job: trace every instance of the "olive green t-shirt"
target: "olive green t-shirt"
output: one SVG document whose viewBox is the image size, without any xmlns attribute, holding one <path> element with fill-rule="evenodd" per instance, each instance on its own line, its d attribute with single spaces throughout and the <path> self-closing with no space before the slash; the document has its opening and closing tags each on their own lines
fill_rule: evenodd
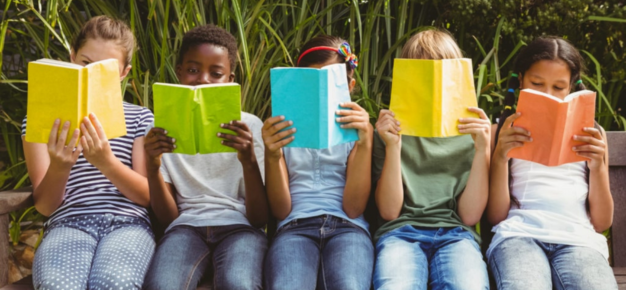
<svg viewBox="0 0 626 290">
<path fill-rule="evenodd" d="M 430 228 L 455 227 L 461 226 L 474 234 L 475 239 L 480 243 L 480 238 L 473 228 L 463 224 L 457 212 L 459 197 L 466 187 L 475 151 L 473 139 L 470 135 L 465 135 L 443 138 L 427 138 L 402 135 L 401 170 L 404 192 L 404 200 L 400 215 L 397 219 L 386 222 L 379 218 L 381 227 L 375 232 L 374 239 L 376 240 L 386 233 L 397 228 L 407 225 Z M 374 191 L 380 177 L 385 159 L 385 145 L 376 131 L 374 138 L 372 173 L 373 189 Z"/>
</svg>

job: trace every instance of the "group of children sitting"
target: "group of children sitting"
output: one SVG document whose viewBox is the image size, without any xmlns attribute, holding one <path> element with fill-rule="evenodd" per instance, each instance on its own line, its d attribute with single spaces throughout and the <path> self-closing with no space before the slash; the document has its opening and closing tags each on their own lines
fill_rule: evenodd
<svg viewBox="0 0 626 290">
<path fill-rule="evenodd" d="M 609 264 L 606 238 L 600 233 L 612 225 L 613 203 L 609 187 L 606 136 L 601 128 L 587 128 L 572 138 L 583 143 L 571 149 L 589 161 L 548 167 L 533 162 L 507 158 L 508 151 L 533 141 L 532 133 L 514 124 L 520 113 L 513 113 L 516 89 L 529 88 L 561 98 L 584 87 L 580 81 L 584 66 L 582 56 L 569 42 L 557 37 L 540 37 L 519 52 L 500 123 L 494 125 L 480 108 L 467 108 L 480 117 L 459 119 L 458 129 L 463 135 L 445 138 L 427 138 L 402 135 L 402 125 L 391 110 L 381 110 L 374 127 L 367 112 L 355 102 L 343 103 L 335 121 L 358 131 L 358 140 L 323 149 L 285 147 L 299 126 L 279 115 L 263 120 L 242 111 L 241 119 L 220 125 L 232 134 L 219 133 L 222 145 L 234 148 L 237 152 L 199 155 L 172 154 L 177 142 L 165 129 L 154 126 L 152 113 L 147 109 L 124 102 L 127 135 L 108 140 L 96 115 L 90 114 L 74 132 L 69 132 L 69 122 L 54 122 L 47 145 L 27 142 L 23 145 L 37 210 L 49 218 L 34 261 L 33 278 L 35 289 L 195 289 L 205 273 L 212 273 L 213 289 L 489 289 L 487 263 L 499 289 L 618 289 Z M 175 69 L 181 85 L 196 85 L 234 82 L 238 48 L 236 39 L 223 28 L 203 24 L 184 34 Z M 131 30 L 121 21 L 99 16 L 88 21 L 72 44 L 71 62 L 83 65 L 110 58 L 118 59 L 122 79 L 128 74 L 135 45 Z M 358 63 L 347 42 L 336 36 L 316 36 L 303 45 L 296 65 L 300 67 L 320 68 L 329 64 L 345 63 L 350 91 L 355 87 L 354 73 Z M 404 46 L 401 58 L 424 59 L 451 59 L 464 57 L 450 34 L 441 30 L 425 30 L 414 35 Z M 484 211 L 495 233 L 484 261 L 475 227 Z M 148 214 L 148 206 L 167 230 L 156 246 Z M 371 194 L 376 206 L 376 218 L 365 220 L 364 215 Z M 272 215 L 278 222 L 276 234 L 268 238 L 264 230 Z M 25 117 L 22 135 L 28 129 Z"/>
</svg>

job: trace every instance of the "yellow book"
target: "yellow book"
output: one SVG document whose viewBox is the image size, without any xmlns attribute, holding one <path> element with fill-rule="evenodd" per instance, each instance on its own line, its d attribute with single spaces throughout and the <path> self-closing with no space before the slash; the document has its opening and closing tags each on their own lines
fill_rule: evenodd
<svg viewBox="0 0 626 290">
<path fill-rule="evenodd" d="M 395 59 L 394 62 L 390 110 L 394 112 L 396 118 L 401 124 L 401 134 L 422 137 L 447 137 L 461 135 L 457 127 L 459 118 L 478 117 L 477 115 L 468 111 L 468 107 L 477 107 L 477 100 L 473 81 L 472 64 L 471 59 L 461 59 L 430 60 L 414 59 Z"/>
<path fill-rule="evenodd" d="M 70 121 L 70 129 L 67 139 L 68 144 L 74 129 L 78 128 L 82 119 L 91 113 L 95 114 L 102 125 L 108 139 L 126 135 L 126 128 L 121 90 L 118 62 L 114 58 L 92 63 L 84 67 L 76 64 L 48 59 L 41 59 L 28 64 L 28 89 L 26 141 L 36 143 L 47 143 L 55 119 L 61 119 L 61 124 L 66 121 Z"/>
</svg>

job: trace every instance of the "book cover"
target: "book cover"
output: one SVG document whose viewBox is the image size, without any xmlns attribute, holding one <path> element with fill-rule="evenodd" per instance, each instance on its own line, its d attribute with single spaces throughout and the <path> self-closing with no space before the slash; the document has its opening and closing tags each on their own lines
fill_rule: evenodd
<svg viewBox="0 0 626 290">
<path fill-rule="evenodd" d="M 217 132 L 231 134 L 235 132 L 221 128 L 220 124 L 241 119 L 241 92 L 240 85 L 235 83 L 213 84 L 198 86 L 191 86 L 162 83 L 154 83 L 153 88 L 153 100 L 155 120 L 155 126 L 168 130 L 168 136 L 176 139 L 176 148 L 172 153 L 191 154 L 205 154 L 227 152 L 237 152 L 232 148 L 221 144 L 223 138 L 217 137 Z"/>
<path fill-rule="evenodd" d="M 572 140 L 574 135 L 588 135 L 582 128 L 589 127 L 594 127 L 596 93 L 588 90 L 583 90 L 570 94 L 563 100 L 541 92 L 529 89 L 520 90 L 517 111 L 523 114 L 515 121 L 514 126 L 522 127 L 530 132 L 534 141 L 525 143 L 522 147 L 514 148 L 508 152 L 508 157 L 530 161 L 549 166 L 557 166 L 562 164 L 588 160 L 579 156 L 571 148 L 585 143 Z"/>
<path fill-rule="evenodd" d="M 358 140 L 358 134 L 356 129 L 346 129 L 340 128 L 340 123 L 336 122 L 336 111 L 346 109 L 339 106 L 340 103 L 351 101 L 348 84 L 345 64 L 333 64 L 320 69 L 314 68 L 274 68 L 270 70 L 271 86 L 271 103 L 273 116 L 285 115 L 285 120 L 293 121 L 293 127 L 297 128 L 294 141 L 287 145 L 287 147 L 295 147 L 319 149 L 327 148 L 344 143 Z"/>
<path fill-rule="evenodd" d="M 461 59 L 430 60 L 416 59 L 395 59 L 394 62 L 390 109 L 401 124 L 402 130 L 400 134 L 423 137 L 448 137 L 461 135 L 458 129 L 458 119 L 479 116 L 468 111 L 468 107 L 478 107 L 473 80 L 472 65 L 471 59 Z"/>
<path fill-rule="evenodd" d="M 66 139 L 69 143 L 71 134 L 90 113 L 94 113 L 102 125 L 107 138 L 111 139 L 126 135 L 126 127 L 120 81 L 119 68 L 117 60 L 110 59 L 92 63 L 84 67 L 76 64 L 46 59 L 42 59 L 28 63 L 28 88 L 26 141 L 36 143 L 47 143 L 54 120 L 59 119 L 63 122 L 70 121 L 70 136 Z"/>
</svg>

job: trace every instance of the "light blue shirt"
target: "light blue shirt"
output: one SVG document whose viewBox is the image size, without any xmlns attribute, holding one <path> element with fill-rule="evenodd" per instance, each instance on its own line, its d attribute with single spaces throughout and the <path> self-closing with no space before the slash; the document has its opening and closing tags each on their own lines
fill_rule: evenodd
<svg viewBox="0 0 626 290">
<path fill-rule="evenodd" d="M 369 233 L 368 224 L 362 215 L 351 220 L 343 210 L 343 197 L 346 180 L 347 163 L 350 152 L 354 146 L 354 142 L 340 144 L 326 149 L 293 148 L 289 147 L 283 148 L 284 155 L 289 176 L 289 185 L 292 203 L 292 210 L 286 219 L 279 222 L 278 229 L 293 219 L 310 218 L 326 214 L 345 219 L 359 226 Z"/>
</svg>

